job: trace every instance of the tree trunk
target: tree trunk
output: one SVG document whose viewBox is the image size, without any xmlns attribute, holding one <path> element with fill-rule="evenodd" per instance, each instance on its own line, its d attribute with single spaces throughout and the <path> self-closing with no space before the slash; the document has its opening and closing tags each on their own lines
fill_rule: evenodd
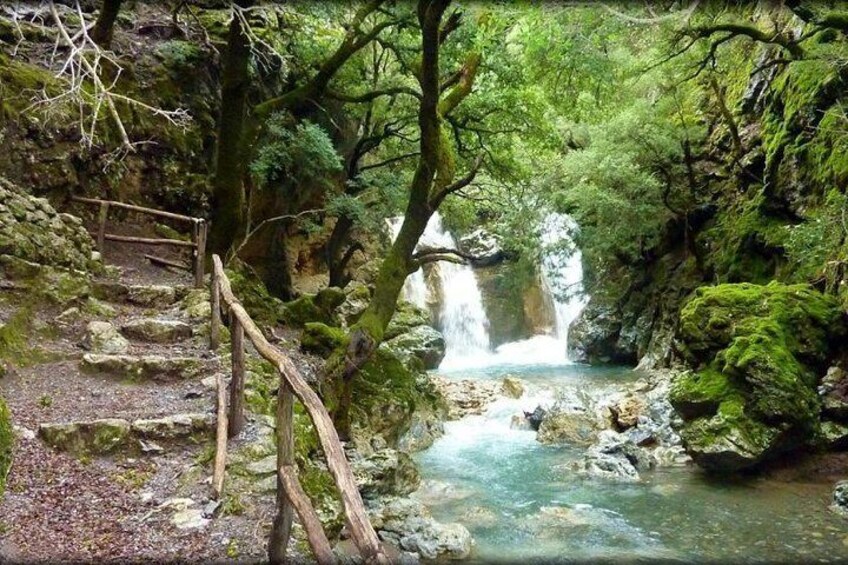
<svg viewBox="0 0 848 565">
<path fill-rule="evenodd" d="M 90 33 L 91 39 L 99 46 L 104 49 L 109 49 L 113 38 L 114 25 L 120 10 L 122 0 L 103 0 L 102 6 L 95 24 Z"/>
<path fill-rule="evenodd" d="M 343 260 L 345 255 L 343 251 L 345 243 L 349 241 L 349 237 L 353 224 L 353 220 L 347 216 L 342 216 L 338 218 L 327 244 L 327 264 L 329 272 L 329 286 L 333 286 L 343 288 L 347 283 L 345 273 L 347 262 Z"/>
<path fill-rule="evenodd" d="M 221 100 L 212 202 L 212 221 L 209 243 L 211 252 L 224 256 L 244 229 L 245 199 L 243 176 L 245 172 L 244 157 L 249 153 L 244 146 L 245 140 L 244 134 L 249 78 L 250 46 L 239 19 L 234 16 L 229 29 L 228 42 L 223 64 Z M 238 5 L 246 8 L 253 4 L 252 0 L 241 0 Z"/>
</svg>

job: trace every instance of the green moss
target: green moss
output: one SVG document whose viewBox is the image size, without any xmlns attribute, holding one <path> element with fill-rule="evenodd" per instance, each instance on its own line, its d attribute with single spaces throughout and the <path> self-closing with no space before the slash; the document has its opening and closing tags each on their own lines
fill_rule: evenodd
<svg viewBox="0 0 848 565">
<path fill-rule="evenodd" d="M 12 428 L 11 415 L 2 397 L 0 397 L 0 499 L 2 499 L 5 489 L 6 479 L 12 460 L 12 456 L 14 441 L 14 437 Z"/>
<path fill-rule="evenodd" d="M 235 270 L 227 269 L 226 273 L 231 283 L 233 292 L 239 299 L 254 321 L 261 325 L 274 326 L 280 322 L 282 316 L 283 304 L 279 299 L 271 295 L 260 279 L 245 269 Z"/>
<path fill-rule="evenodd" d="M 284 304 L 281 311 L 281 318 L 289 325 L 295 327 L 302 327 L 309 322 L 318 322 L 334 326 L 339 325 L 340 319 L 336 309 L 344 302 L 346 297 L 343 290 L 332 287 L 323 289 L 314 295 L 308 294 L 304 295 L 297 299 Z"/>
<path fill-rule="evenodd" d="M 688 363 L 697 370 L 681 374 L 674 381 L 669 400 L 686 422 L 682 434 L 691 450 L 711 461 L 708 465 L 721 466 L 707 453 L 716 445 L 735 445 L 736 440 L 742 441 L 749 452 L 745 459 L 752 465 L 758 458 L 812 438 L 818 426 L 819 404 L 815 389 L 817 378 L 829 360 L 833 344 L 845 334 L 842 312 L 836 298 L 819 292 L 807 284 L 789 285 L 772 282 L 765 286 L 743 283 L 699 288 L 682 310 L 678 335 L 679 349 Z M 763 443 L 765 437 L 778 444 Z"/>
<path fill-rule="evenodd" d="M 304 325 L 304 329 L 301 335 L 301 349 L 307 352 L 323 356 L 327 356 L 345 343 L 347 335 L 345 330 L 318 322 L 309 322 Z"/>
</svg>

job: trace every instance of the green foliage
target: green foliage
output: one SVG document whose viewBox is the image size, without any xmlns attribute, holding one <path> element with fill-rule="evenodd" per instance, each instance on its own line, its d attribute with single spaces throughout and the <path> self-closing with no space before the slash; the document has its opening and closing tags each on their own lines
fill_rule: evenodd
<svg viewBox="0 0 848 565">
<path fill-rule="evenodd" d="M 265 143 L 258 149 L 256 158 L 251 164 L 251 170 L 263 184 L 271 185 L 285 181 L 295 186 L 307 182 L 329 185 L 328 175 L 341 170 L 341 160 L 325 130 L 319 126 L 307 120 L 292 127 L 284 114 L 275 114 L 267 122 Z"/>
</svg>

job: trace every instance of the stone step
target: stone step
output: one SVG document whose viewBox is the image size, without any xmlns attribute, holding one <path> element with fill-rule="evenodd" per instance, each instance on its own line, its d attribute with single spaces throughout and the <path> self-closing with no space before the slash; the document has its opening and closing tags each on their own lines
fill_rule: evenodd
<svg viewBox="0 0 848 565">
<path fill-rule="evenodd" d="M 191 338 L 193 333 L 192 327 L 188 324 L 184 322 L 176 320 L 152 318 L 136 318 L 122 325 L 121 329 L 121 333 L 125 336 L 131 339 L 155 343 L 174 343 Z"/>
<path fill-rule="evenodd" d="M 109 374 L 121 379 L 139 380 L 170 381 L 189 379 L 199 376 L 205 370 L 205 363 L 200 359 L 189 357 L 168 357 L 152 355 L 144 356 L 118 355 L 88 353 L 83 356 L 80 366 L 81 371 L 92 374 Z"/>
<path fill-rule="evenodd" d="M 195 443 L 214 436 L 216 423 L 214 414 L 186 413 L 151 419 L 142 419 L 131 421 L 120 418 L 109 418 L 61 423 L 41 423 L 37 434 L 45 443 L 58 450 L 80 455 L 104 455 L 118 453 L 146 453 L 153 454 L 165 451 L 163 445 L 172 445 L 184 443 Z"/>
<path fill-rule="evenodd" d="M 186 296 L 190 290 L 189 286 L 180 285 L 176 286 L 160 285 L 128 285 L 120 282 L 108 281 L 95 281 L 92 286 L 92 293 L 98 299 L 116 303 L 127 303 L 147 307 L 169 307 Z"/>
</svg>

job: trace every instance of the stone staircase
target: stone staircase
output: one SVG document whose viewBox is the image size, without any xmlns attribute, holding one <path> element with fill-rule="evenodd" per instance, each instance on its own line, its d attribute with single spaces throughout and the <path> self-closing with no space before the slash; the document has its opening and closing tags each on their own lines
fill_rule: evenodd
<svg viewBox="0 0 848 565">
<path fill-rule="evenodd" d="M 45 443 L 58 450 L 78 455 L 90 456 L 159 454 L 181 445 L 202 443 L 215 436 L 215 418 L 214 375 L 220 361 L 208 351 L 208 291 L 183 286 L 127 284 L 111 280 L 95 282 L 92 294 L 108 304 L 105 317 L 87 323 L 80 344 L 87 352 L 82 355 L 70 377 L 78 381 L 79 388 L 87 389 L 95 402 L 79 402 L 78 419 L 39 423 L 37 434 Z"/>
</svg>

